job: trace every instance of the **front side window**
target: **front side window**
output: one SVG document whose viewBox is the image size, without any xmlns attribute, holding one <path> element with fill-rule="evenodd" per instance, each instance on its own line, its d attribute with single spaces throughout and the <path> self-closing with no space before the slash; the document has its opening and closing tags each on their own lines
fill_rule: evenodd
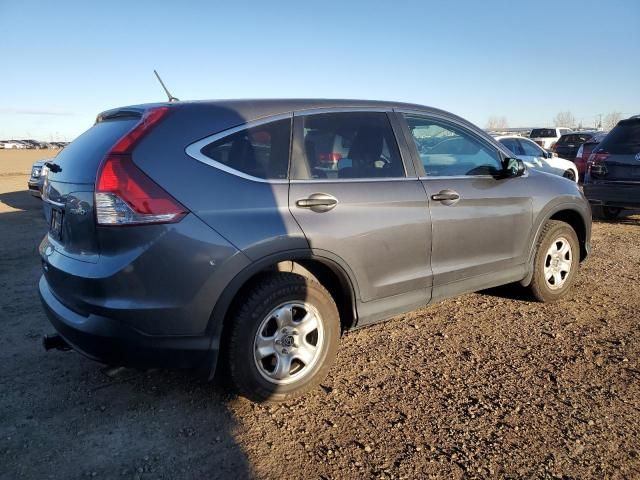
<svg viewBox="0 0 640 480">
<path fill-rule="evenodd" d="M 542 148 L 541 148 L 536 144 L 530 141 L 524 140 L 519 140 L 525 155 L 530 156 L 540 157 L 544 156 L 544 152 Z"/>
<path fill-rule="evenodd" d="M 502 169 L 501 162 L 497 150 L 490 148 L 465 129 L 442 121 L 418 116 L 405 115 L 405 117 L 427 176 L 450 176 L 497 175 Z"/>
<path fill-rule="evenodd" d="M 301 119 L 303 129 L 302 170 L 301 179 L 360 179 L 405 177 L 405 170 L 387 114 L 379 112 L 337 112 L 319 114 L 303 115 Z"/>
<path fill-rule="evenodd" d="M 245 129 L 229 135 L 202 148 L 200 153 L 229 168 L 260 179 L 287 179 L 291 131 L 291 119 L 283 119 Z"/>
</svg>

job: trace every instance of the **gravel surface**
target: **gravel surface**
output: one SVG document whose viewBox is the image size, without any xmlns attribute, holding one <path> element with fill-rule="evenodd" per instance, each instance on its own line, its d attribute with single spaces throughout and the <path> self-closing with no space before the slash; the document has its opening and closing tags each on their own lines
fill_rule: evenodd
<svg viewBox="0 0 640 480">
<path fill-rule="evenodd" d="M 0 167 L 0 479 L 31 478 L 319 478 L 640 478 L 640 376 L 638 315 L 640 299 L 640 216 L 630 216 L 617 223 L 594 223 L 592 257 L 582 266 L 574 293 L 564 302 L 546 305 L 535 303 L 515 288 L 503 288 L 453 299 L 344 336 L 335 366 L 323 386 L 302 399 L 281 405 L 256 405 L 231 395 L 221 385 L 204 383 L 185 371 L 108 369 L 73 352 L 44 353 L 40 343 L 41 334 L 52 331 L 38 301 L 36 286 L 41 271 L 36 249 L 45 229 L 39 202 L 24 191 L 25 168 L 8 171 Z"/>
</svg>

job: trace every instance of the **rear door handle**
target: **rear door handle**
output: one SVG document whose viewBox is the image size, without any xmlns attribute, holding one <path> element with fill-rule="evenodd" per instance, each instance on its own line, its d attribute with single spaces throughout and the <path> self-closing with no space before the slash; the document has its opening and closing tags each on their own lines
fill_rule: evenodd
<svg viewBox="0 0 640 480">
<path fill-rule="evenodd" d="M 296 205 L 301 208 L 308 208 L 313 211 L 319 213 L 328 211 L 334 208 L 338 204 L 338 200 L 331 195 L 323 193 L 312 193 L 309 197 L 297 200 Z"/>
<path fill-rule="evenodd" d="M 452 190 L 447 189 L 440 192 L 431 196 L 431 200 L 441 202 L 445 205 L 451 205 L 455 203 L 460 199 L 460 195 L 456 192 Z"/>
</svg>

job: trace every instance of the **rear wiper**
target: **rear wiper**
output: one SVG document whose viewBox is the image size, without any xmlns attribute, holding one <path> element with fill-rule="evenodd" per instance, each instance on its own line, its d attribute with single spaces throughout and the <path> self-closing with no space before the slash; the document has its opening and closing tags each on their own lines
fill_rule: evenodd
<svg viewBox="0 0 640 480">
<path fill-rule="evenodd" d="M 62 168 L 58 165 L 52 162 L 45 162 L 44 164 L 50 171 L 54 173 L 58 173 L 61 172 Z"/>
</svg>

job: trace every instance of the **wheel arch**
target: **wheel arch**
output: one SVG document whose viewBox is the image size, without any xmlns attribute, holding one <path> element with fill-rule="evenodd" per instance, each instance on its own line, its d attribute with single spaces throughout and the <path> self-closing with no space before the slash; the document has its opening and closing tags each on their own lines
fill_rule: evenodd
<svg viewBox="0 0 640 480">
<path fill-rule="evenodd" d="M 270 255 L 254 262 L 235 276 L 220 296 L 215 305 L 208 324 L 207 331 L 212 340 L 209 358 L 207 362 L 208 376 L 210 380 L 214 375 L 218 356 L 223 345 L 222 339 L 230 320 L 229 314 L 235 307 L 235 303 L 249 287 L 263 275 L 271 272 L 288 271 L 316 280 L 324 286 L 333 297 L 339 312 L 342 330 L 349 330 L 357 324 L 357 300 L 359 296 L 359 290 L 352 271 L 343 260 L 329 252 L 307 249 L 298 249 Z"/>
<path fill-rule="evenodd" d="M 536 247 L 545 224 L 550 220 L 556 220 L 561 221 L 570 225 L 577 235 L 580 247 L 580 261 L 582 262 L 587 256 L 589 252 L 588 236 L 590 223 L 584 219 L 584 214 L 577 209 L 571 204 L 560 204 L 541 215 L 539 220 L 536 224 L 536 232 L 531 244 L 528 262 L 530 266 L 528 275 L 520 282 L 523 286 L 528 286 L 531 282 L 533 271 L 533 263 L 536 251 Z"/>
</svg>

